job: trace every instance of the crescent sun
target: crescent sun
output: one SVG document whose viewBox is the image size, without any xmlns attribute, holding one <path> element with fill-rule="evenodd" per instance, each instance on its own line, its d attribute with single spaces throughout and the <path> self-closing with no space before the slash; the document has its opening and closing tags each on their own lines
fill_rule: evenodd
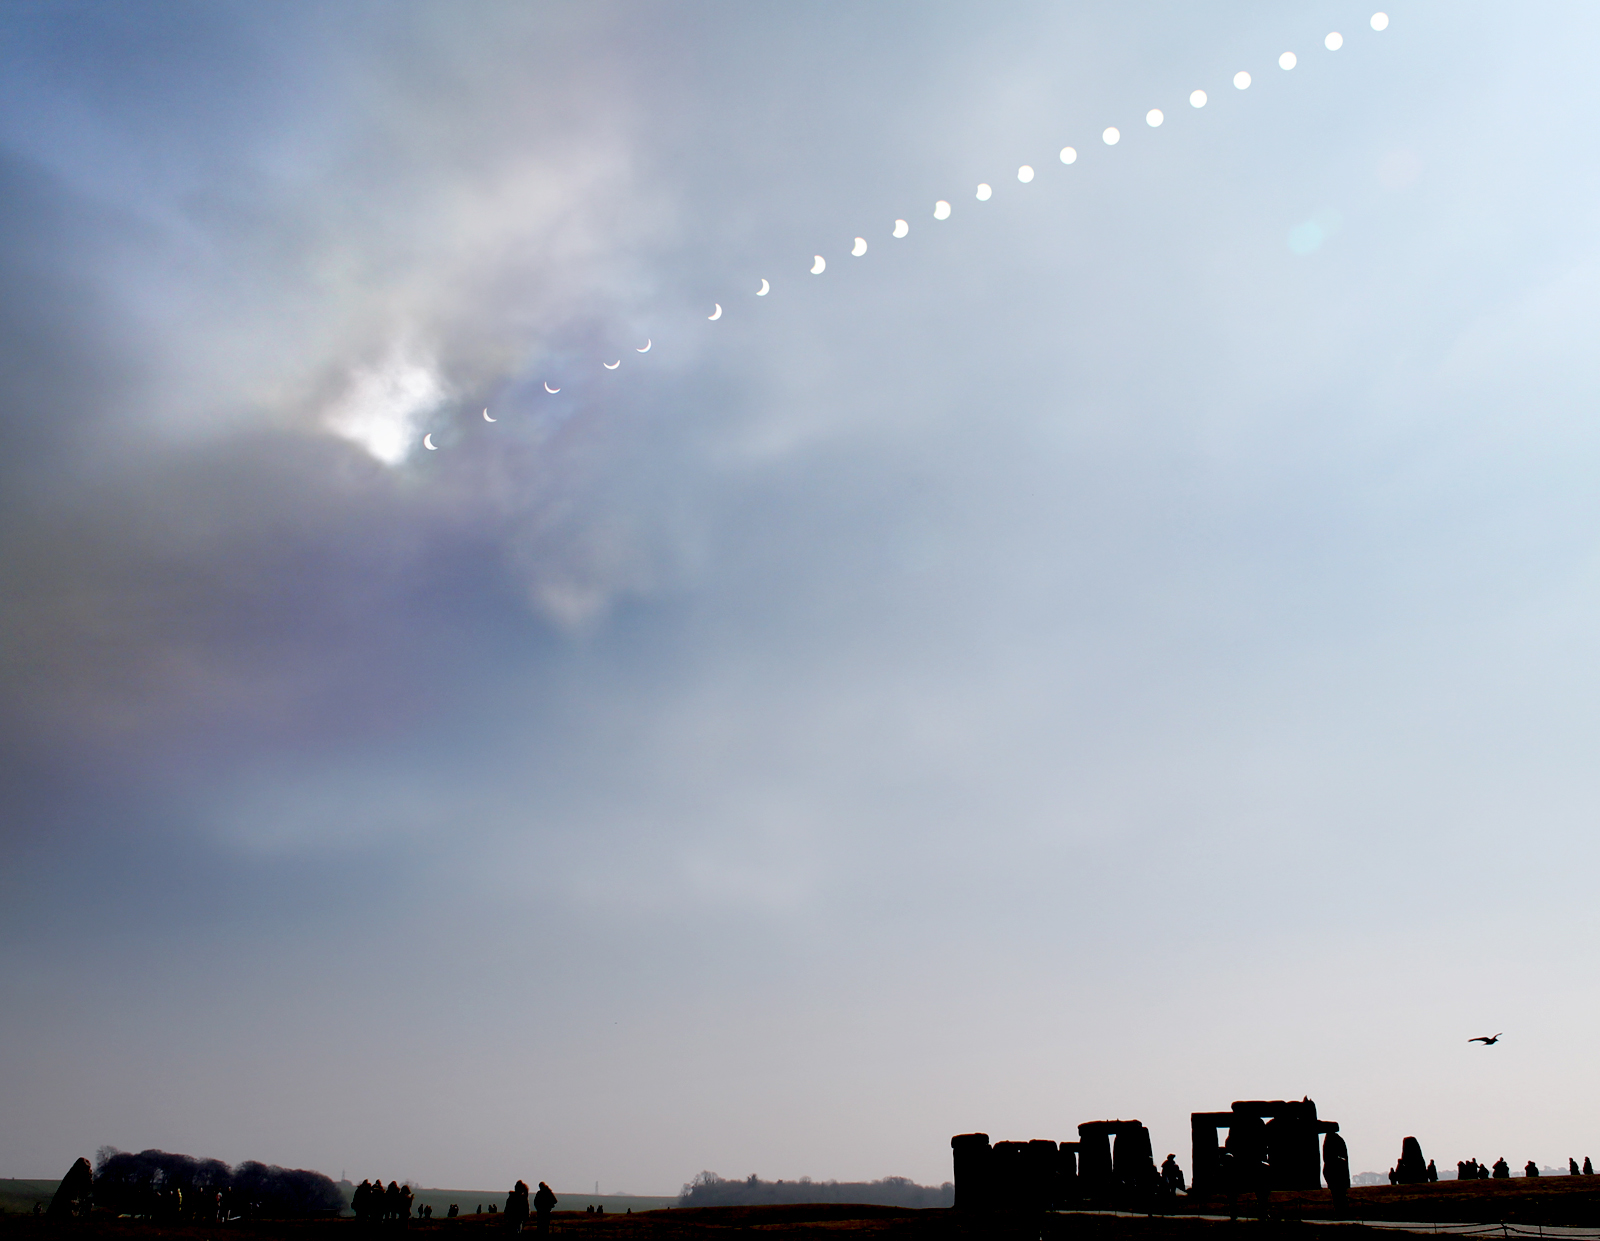
<svg viewBox="0 0 1600 1241">
<path fill-rule="evenodd" d="M 483 416 L 485 421 L 492 423 L 496 422 L 497 420 L 489 415 L 488 410 L 485 408 L 483 412 Z"/>
<path fill-rule="evenodd" d="M 604 368 L 610 370 L 616 370 L 620 365 L 620 358 L 618 361 L 608 364 L 603 364 Z"/>
<path fill-rule="evenodd" d="M 653 340 L 647 338 L 647 343 L 644 347 L 636 349 L 637 352 L 644 353 L 649 352 L 653 344 Z"/>
<path fill-rule="evenodd" d="M 722 310 L 720 303 L 714 303 L 714 312 L 707 317 L 711 321 L 715 321 L 721 318 Z"/>
<path fill-rule="evenodd" d="M 437 450 L 437 446 L 431 442 L 431 432 L 423 436 L 423 443 L 425 448 L 431 451 Z"/>
<path fill-rule="evenodd" d="M 826 262 L 822 255 L 816 255 L 814 258 L 814 263 L 810 270 L 811 274 L 822 274 L 826 266 Z"/>
<path fill-rule="evenodd" d="M 770 285 L 767 279 L 763 278 L 761 282 L 761 287 L 757 292 L 756 296 L 766 296 L 770 290 Z"/>
<path fill-rule="evenodd" d="M 558 393 L 561 389 L 558 387 L 553 389 L 546 380 L 544 386 L 547 393 L 554 394 Z"/>
</svg>

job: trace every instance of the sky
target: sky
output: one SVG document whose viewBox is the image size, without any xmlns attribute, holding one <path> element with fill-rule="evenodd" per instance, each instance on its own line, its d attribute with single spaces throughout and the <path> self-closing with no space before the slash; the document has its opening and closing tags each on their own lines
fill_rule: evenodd
<svg viewBox="0 0 1600 1241">
<path fill-rule="evenodd" d="M 103 1144 L 476 1188 L 524 1179 L 604 1192 L 673 1193 L 694 1175 L 949 1180 L 951 1134 L 1069 1140 L 1082 1120 L 1137 1117 L 1188 1168 L 1188 1113 L 1305 1094 L 1344 1129 L 1355 1171 L 1391 1167 L 1407 1134 L 1439 1163 L 1600 1156 L 1593 881 L 1600 805 L 1597 144 L 1594 6 L 1397 1 L 1382 32 L 1349 3 L 364 3 L 77 2 L 0 4 L 0 972 L 0 1174 L 53 1177 Z"/>
</svg>

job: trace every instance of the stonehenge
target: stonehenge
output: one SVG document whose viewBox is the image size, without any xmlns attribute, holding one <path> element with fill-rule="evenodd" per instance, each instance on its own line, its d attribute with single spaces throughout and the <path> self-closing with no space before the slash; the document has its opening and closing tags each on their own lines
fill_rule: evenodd
<svg viewBox="0 0 1600 1241">
<path fill-rule="evenodd" d="M 1078 1141 L 1058 1142 L 1047 1139 L 991 1142 L 985 1133 L 958 1134 L 951 1139 L 954 1167 L 955 1209 L 976 1211 L 1003 1210 L 1041 1211 L 1086 1202 L 1108 1202 L 1139 1199 L 1151 1195 L 1159 1184 L 1148 1129 L 1137 1120 L 1088 1121 L 1078 1126 Z"/>
<path fill-rule="evenodd" d="M 1307 1097 L 1299 1101 L 1235 1101 L 1228 1112 L 1196 1112 L 1191 1115 L 1192 1160 L 1191 1171 L 1192 1193 L 1205 1195 L 1228 1192 L 1222 1178 L 1222 1148 L 1217 1139 L 1218 1130 L 1227 1129 L 1229 1133 L 1228 1149 L 1236 1159 L 1264 1166 L 1271 1189 L 1314 1189 L 1321 1186 L 1319 1136 L 1338 1132 L 1339 1123 L 1318 1119 L 1315 1103 Z"/>
</svg>

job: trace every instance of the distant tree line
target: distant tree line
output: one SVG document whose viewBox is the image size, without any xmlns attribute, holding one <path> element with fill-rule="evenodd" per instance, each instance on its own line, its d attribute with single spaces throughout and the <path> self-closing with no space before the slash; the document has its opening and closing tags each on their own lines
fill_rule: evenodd
<svg viewBox="0 0 1600 1241">
<path fill-rule="evenodd" d="M 701 1207 L 743 1205 L 823 1203 L 871 1204 L 912 1208 L 948 1208 L 954 1203 L 954 1185 L 949 1181 L 937 1187 L 920 1185 L 904 1177 L 889 1177 L 871 1182 L 814 1181 L 808 1178 L 792 1181 L 765 1181 L 753 1174 L 745 1180 L 725 1179 L 710 1171 L 704 1171 L 682 1187 L 678 1200 L 679 1207 Z"/>
<path fill-rule="evenodd" d="M 232 1168 L 217 1159 L 203 1159 L 151 1149 L 134 1154 L 103 1146 L 97 1153 L 93 1189 L 94 1205 L 99 1209 L 158 1221 L 208 1223 L 237 1218 L 283 1218 L 338 1214 L 344 1207 L 343 1195 L 331 1178 L 314 1171 L 282 1168 L 248 1160 Z"/>
</svg>

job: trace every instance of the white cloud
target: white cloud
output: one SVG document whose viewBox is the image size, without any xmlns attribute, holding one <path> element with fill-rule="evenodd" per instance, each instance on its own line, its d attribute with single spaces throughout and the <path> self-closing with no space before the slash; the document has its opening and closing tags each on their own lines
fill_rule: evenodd
<svg viewBox="0 0 1600 1241">
<path fill-rule="evenodd" d="M 379 367 L 354 370 L 345 396 L 327 411 L 325 426 L 335 434 L 356 443 L 381 462 L 393 466 L 405 460 L 417 441 L 417 422 L 441 403 L 446 394 L 445 386 L 433 366 L 413 360 L 398 348 Z"/>
</svg>

